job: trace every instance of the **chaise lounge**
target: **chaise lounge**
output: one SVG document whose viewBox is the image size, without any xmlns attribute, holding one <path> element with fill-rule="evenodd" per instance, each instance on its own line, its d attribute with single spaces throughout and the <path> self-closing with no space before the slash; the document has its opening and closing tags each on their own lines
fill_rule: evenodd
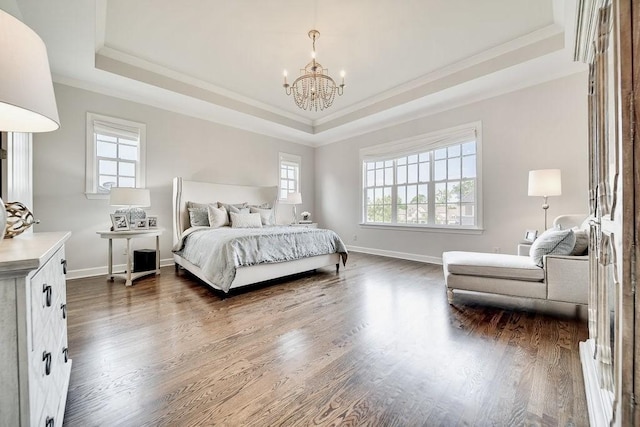
<svg viewBox="0 0 640 427">
<path fill-rule="evenodd" d="M 564 215 L 554 219 L 554 229 L 546 231 L 539 239 L 548 234 L 553 234 L 555 230 L 565 230 L 564 234 L 573 236 L 573 244 L 568 237 L 565 241 L 572 247 L 568 249 L 553 250 L 541 256 L 539 250 L 530 256 L 454 251 L 444 252 L 442 258 L 448 300 L 452 305 L 455 290 L 469 291 L 580 304 L 587 304 L 588 293 L 589 257 L 584 255 L 572 255 L 586 252 L 585 247 L 588 243 L 586 215 Z M 537 250 L 535 242 L 531 251 Z"/>
</svg>

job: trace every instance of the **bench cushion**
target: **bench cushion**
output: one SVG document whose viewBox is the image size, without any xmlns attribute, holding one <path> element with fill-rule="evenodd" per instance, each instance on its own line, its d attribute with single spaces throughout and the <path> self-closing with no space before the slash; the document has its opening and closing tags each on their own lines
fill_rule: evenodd
<svg viewBox="0 0 640 427">
<path fill-rule="evenodd" d="M 537 282 L 544 280 L 544 270 L 536 265 L 530 257 L 504 254 L 451 251 L 449 252 L 444 252 L 442 258 L 445 271 L 451 274 L 474 276 L 488 277 Z"/>
</svg>

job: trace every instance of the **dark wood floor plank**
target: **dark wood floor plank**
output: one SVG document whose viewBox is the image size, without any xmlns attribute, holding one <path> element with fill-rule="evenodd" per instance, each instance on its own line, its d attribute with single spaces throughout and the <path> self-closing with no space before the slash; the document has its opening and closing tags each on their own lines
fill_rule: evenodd
<svg viewBox="0 0 640 427">
<path fill-rule="evenodd" d="M 173 268 L 163 268 L 160 276 L 141 279 L 128 289 L 120 282 L 110 283 L 103 277 L 68 281 L 68 332 L 73 366 L 64 425 L 183 426 L 208 425 L 248 426 L 295 425 L 311 426 L 524 425 L 587 425 L 587 415 L 577 343 L 587 337 L 586 322 L 552 310 L 532 310 L 523 303 L 475 295 L 457 295 L 453 307 L 447 303 L 441 266 L 354 253 L 337 276 L 331 268 L 276 281 L 222 298 L 185 272 L 174 273 Z"/>
</svg>

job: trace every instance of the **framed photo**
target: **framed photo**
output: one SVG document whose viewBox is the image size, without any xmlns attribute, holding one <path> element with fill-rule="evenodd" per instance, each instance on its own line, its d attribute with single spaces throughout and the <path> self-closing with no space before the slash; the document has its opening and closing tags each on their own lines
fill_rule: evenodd
<svg viewBox="0 0 640 427">
<path fill-rule="evenodd" d="M 133 228 L 137 230 L 145 229 L 149 229 L 149 222 L 148 218 L 143 218 L 145 219 L 138 219 L 134 220 Z"/>
<path fill-rule="evenodd" d="M 110 214 L 111 218 L 113 231 L 126 231 L 130 230 L 130 225 L 126 213 L 118 213 L 114 214 Z"/>
<path fill-rule="evenodd" d="M 524 238 L 525 241 L 530 242 L 534 242 L 537 237 L 538 231 L 536 230 L 526 230 Z"/>
<path fill-rule="evenodd" d="M 158 217 L 154 215 L 152 216 L 147 215 L 148 224 L 148 228 L 157 228 L 158 226 Z"/>
</svg>

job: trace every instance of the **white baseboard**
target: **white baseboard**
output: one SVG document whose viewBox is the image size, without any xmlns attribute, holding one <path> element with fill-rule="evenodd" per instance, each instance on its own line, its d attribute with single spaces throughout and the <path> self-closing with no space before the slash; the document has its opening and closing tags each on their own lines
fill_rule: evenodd
<svg viewBox="0 0 640 427">
<path fill-rule="evenodd" d="M 66 277 L 68 279 L 75 279 L 82 278 L 99 276 L 108 274 L 108 267 L 106 266 L 84 269 L 72 270 L 68 270 Z M 174 258 L 168 259 L 161 259 L 160 264 L 161 267 L 170 266 L 174 264 Z M 126 264 L 121 264 L 119 265 L 113 265 L 113 272 L 120 272 L 126 270 Z"/>
<path fill-rule="evenodd" d="M 590 339 L 579 343 L 579 350 L 585 387 L 590 425 L 594 427 L 608 426 L 612 416 L 612 402 L 614 401 L 613 394 L 606 390 L 600 388 L 597 370 L 597 363 L 593 356 L 595 349 L 594 339 Z"/>
<path fill-rule="evenodd" d="M 436 257 L 409 253 L 393 251 L 384 250 L 372 248 L 361 247 L 348 245 L 347 248 L 350 251 L 383 256 L 427 263 L 434 264 L 442 265 L 442 257 Z"/>
</svg>

